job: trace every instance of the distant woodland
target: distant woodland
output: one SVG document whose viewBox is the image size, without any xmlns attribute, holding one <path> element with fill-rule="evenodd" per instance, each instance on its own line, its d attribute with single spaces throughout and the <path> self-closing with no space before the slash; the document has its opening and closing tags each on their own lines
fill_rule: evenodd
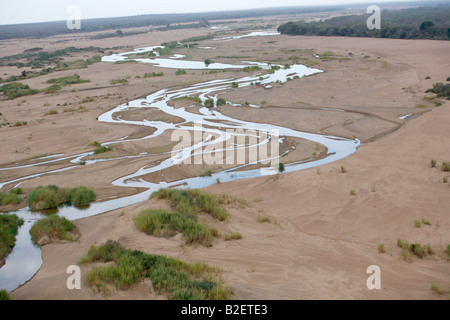
<svg viewBox="0 0 450 320">
<path fill-rule="evenodd" d="M 137 16 L 94 19 L 81 19 L 81 30 L 72 29 L 68 29 L 66 21 L 5 25 L 0 25 L 0 40 L 6 39 L 31 37 L 32 38 L 41 38 L 61 34 L 71 34 L 79 32 L 94 32 L 105 31 L 105 33 L 96 35 L 91 38 L 97 39 L 120 36 L 128 36 L 139 33 L 148 32 L 146 31 L 123 31 L 119 29 L 143 27 L 152 27 L 162 31 L 167 30 L 185 28 L 199 28 L 212 25 L 217 22 L 210 23 L 209 21 L 220 20 L 228 20 L 227 23 L 233 23 L 232 19 L 253 18 L 258 18 L 263 19 L 268 16 L 328 12 L 335 12 L 350 8 L 361 7 L 361 4 L 349 4 L 345 5 L 311 6 L 284 7 L 214 12 L 175 14 L 145 14 Z M 428 1 L 398 2 L 392 2 L 384 5 L 393 8 L 408 6 L 412 6 L 416 7 L 420 5 L 429 6 L 448 2 L 448 0 L 426 0 Z M 349 21 L 350 25 L 355 23 Z M 405 20 L 409 20 L 406 16 Z"/>
<path fill-rule="evenodd" d="M 81 19 L 81 30 L 68 30 L 66 21 L 7 25 L 0 25 L 0 40 L 6 39 L 30 37 L 37 38 L 47 37 L 59 34 L 69 34 L 79 32 L 93 32 L 150 26 L 155 27 L 159 27 L 163 30 L 204 27 L 205 25 L 209 25 L 209 20 L 223 20 L 247 18 L 255 18 L 276 15 L 295 14 L 321 12 L 330 12 L 342 10 L 344 6 L 328 6 L 310 7 L 292 7 L 230 11 L 198 13 L 174 14 L 153 14 L 125 17 L 106 18 L 96 19 Z M 117 34 L 106 33 L 95 37 L 99 38 L 119 35 Z M 131 35 L 136 33 L 125 33 L 121 35 Z"/>
<path fill-rule="evenodd" d="M 407 39 L 423 39 L 446 40 L 450 40 L 450 4 L 433 7 L 425 7 L 395 10 L 381 10 L 381 29 L 376 29 L 370 30 L 367 26 L 367 21 L 371 14 L 356 15 L 337 17 L 321 21 L 308 23 L 303 21 L 293 22 L 289 22 L 278 27 L 278 31 L 283 34 L 291 35 L 326 36 L 369 37 L 382 38 Z"/>
</svg>

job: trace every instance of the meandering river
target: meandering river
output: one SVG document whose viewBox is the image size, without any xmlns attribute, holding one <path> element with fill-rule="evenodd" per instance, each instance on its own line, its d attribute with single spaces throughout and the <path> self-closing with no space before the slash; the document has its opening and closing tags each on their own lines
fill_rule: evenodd
<svg viewBox="0 0 450 320">
<path fill-rule="evenodd" d="M 178 164 L 181 156 L 185 158 L 206 152 L 203 147 L 211 144 L 211 135 L 221 135 L 224 141 L 231 138 L 229 129 L 243 130 L 247 132 L 267 132 L 266 144 L 272 139 L 271 132 L 278 132 L 277 137 L 290 137 L 306 139 L 324 145 L 328 151 L 327 157 L 293 163 L 285 165 L 285 174 L 295 171 L 318 166 L 344 158 L 355 152 L 360 143 L 359 139 L 353 140 L 336 137 L 302 132 L 268 123 L 264 124 L 239 120 L 222 114 L 219 108 L 201 108 L 197 113 L 189 112 L 193 106 L 178 108 L 169 105 L 171 100 L 185 96 L 197 96 L 203 101 L 210 99 L 217 101 L 219 94 L 231 90 L 231 83 L 237 83 L 239 87 L 253 86 L 257 83 L 270 90 L 273 83 L 282 83 L 295 78 L 299 78 L 323 72 L 319 70 L 296 64 L 286 68 L 280 67 L 271 73 L 262 73 L 235 79 L 226 79 L 203 82 L 180 88 L 169 88 L 157 91 L 142 99 L 138 99 L 118 106 L 100 116 L 98 122 L 123 123 L 133 125 L 155 127 L 156 131 L 151 135 L 138 139 L 123 138 L 103 144 L 110 145 L 138 140 L 151 139 L 169 130 L 180 130 L 191 132 L 200 130 L 205 134 L 205 138 L 197 144 L 174 153 L 168 152 L 167 159 L 154 166 L 144 166 L 137 171 L 113 181 L 113 185 L 123 187 L 134 187 L 147 190 L 136 195 L 120 198 L 115 198 L 93 203 L 86 209 L 79 209 L 72 207 L 58 208 L 58 215 L 74 220 L 103 213 L 144 201 L 155 191 L 161 188 L 177 187 L 190 188 L 202 188 L 216 183 L 218 178 L 222 183 L 236 180 L 258 177 L 267 173 L 260 169 L 245 169 L 245 165 L 241 165 L 238 172 L 234 168 L 215 173 L 207 177 L 195 177 L 173 182 L 164 182 L 154 183 L 146 181 L 140 177 L 153 172 L 158 172 Z M 6 264 L 0 270 L 0 287 L 10 292 L 32 278 L 42 264 L 41 249 L 32 243 L 29 230 L 35 221 L 44 217 L 41 213 L 31 212 L 28 207 L 14 213 L 26 221 L 19 230 L 15 247 L 6 260 Z M 214 63 L 207 66 L 203 62 L 182 60 L 183 56 L 175 55 L 170 59 L 152 58 L 143 58 L 133 59 L 141 63 L 149 63 L 162 68 L 191 69 L 233 69 L 256 65 L 263 69 L 272 69 L 271 65 L 264 63 L 242 61 L 242 65 L 235 65 Z M 68 165 L 62 169 L 46 171 L 9 181 L 0 182 L 0 190 L 7 185 L 11 188 L 19 185 L 25 181 L 41 176 L 78 168 L 78 162 L 93 154 L 91 151 L 75 155 L 66 155 L 62 154 L 38 159 L 36 163 L 21 166 L 17 165 L 8 167 L 0 168 L 3 171 L 67 160 Z M 176 124 L 149 120 L 136 121 L 124 120 L 114 114 L 134 108 L 154 108 L 176 117 L 182 118 L 184 122 Z M 152 51 L 160 46 L 137 49 L 133 51 L 103 57 L 102 62 L 112 62 L 130 60 L 133 55 Z M 86 160 L 87 167 L 102 162 L 126 158 L 149 157 L 145 152 L 138 155 L 109 159 Z M 251 146 L 235 146 L 243 149 Z M 228 38 L 216 40 L 234 40 Z M 258 33 L 253 36 L 263 35 Z"/>
</svg>

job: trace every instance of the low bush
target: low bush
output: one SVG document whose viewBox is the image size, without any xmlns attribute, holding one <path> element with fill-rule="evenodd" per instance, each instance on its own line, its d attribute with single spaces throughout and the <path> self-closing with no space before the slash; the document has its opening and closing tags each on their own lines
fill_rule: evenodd
<svg viewBox="0 0 450 320">
<path fill-rule="evenodd" d="M 91 81 L 88 79 L 81 79 L 79 75 L 77 74 L 72 75 L 74 76 L 68 76 L 57 78 L 53 78 L 48 80 L 46 83 L 51 84 L 55 84 L 60 85 L 61 87 L 74 84 L 87 83 Z"/>
<path fill-rule="evenodd" d="M 15 244 L 16 238 L 17 233 L 20 226 L 25 222 L 16 215 L 5 214 L 1 214 L 0 217 L 0 261 L 6 257 L 12 250 Z"/>
<path fill-rule="evenodd" d="M 6 290 L 2 289 L 1 291 L 0 289 L 0 301 L 3 301 L 10 300 L 10 298 L 9 294 Z"/>
<path fill-rule="evenodd" d="M 61 205 L 65 204 L 67 205 L 84 206 L 96 200 L 96 194 L 90 189 L 83 186 L 74 188 L 60 188 L 51 184 L 50 186 L 40 186 L 34 189 L 28 196 L 28 204 L 31 210 L 47 210 L 54 209 Z"/>
<path fill-rule="evenodd" d="M 183 75 L 187 74 L 187 73 L 186 71 L 182 69 L 178 69 L 175 73 L 176 76 Z"/>
<path fill-rule="evenodd" d="M 99 247 L 91 247 L 88 253 L 79 263 L 83 264 L 97 262 L 113 262 L 109 266 L 97 266 L 87 274 L 86 283 L 108 293 L 108 286 L 114 286 L 119 289 L 128 289 L 144 278 L 150 279 L 154 288 L 158 294 L 165 293 L 170 300 L 223 300 L 232 298 L 233 290 L 223 285 L 218 277 L 219 273 L 217 269 L 202 263 L 195 263 L 191 264 L 172 258 L 125 249 L 117 242 L 110 241 Z"/>
<path fill-rule="evenodd" d="M 22 200 L 18 195 L 22 193 L 22 191 L 19 187 L 18 189 L 11 190 L 10 192 L 6 193 L 0 193 L 0 204 L 1 206 L 12 205 L 16 205 L 20 204 Z"/>
<path fill-rule="evenodd" d="M 405 258 L 406 261 L 407 259 L 407 253 L 411 253 L 415 255 L 420 258 L 422 258 L 426 256 L 426 255 L 430 255 L 434 254 L 434 252 L 431 245 L 429 244 L 425 246 L 421 245 L 420 243 L 416 243 L 410 244 L 406 241 L 399 239 L 398 238 L 397 243 L 398 247 L 402 248 L 402 253 Z"/>
<path fill-rule="evenodd" d="M 172 236 L 177 232 L 181 232 L 184 236 L 187 244 L 200 244 L 204 246 L 212 246 L 214 237 L 218 232 L 214 229 L 206 227 L 197 222 L 195 218 L 188 216 L 184 216 L 177 212 L 170 212 L 163 210 L 143 210 L 135 218 L 135 224 L 138 229 L 139 230 L 147 234 L 157 236 Z"/>
<path fill-rule="evenodd" d="M 225 235 L 225 241 L 238 240 L 242 239 L 242 235 L 240 233 L 231 231 L 231 232 Z"/>
<path fill-rule="evenodd" d="M 110 84 L 112 85 L 121 84 L 125 85 L 128 84 L 128 80 L 126 79 L 112 79 L 111 81 L 110 79 Z"/>
<path fill-rule="evenodd" d="M 216 105 L 215 104 L 214 100 L 210 98 L 210 99 L 205 100 L 204 105 L 206 105 L 204 106 L 208 108 L 212 108 Z"/>
<path fill-rule="evenodd" d="M 74 224 L 65 218 L 53 214 L 53 215 L 48 216 L 43 219 L 39 220 L 31 227 L 30 232 L 32 239 L 35 243 L 39 243 L 42 237 L 48 237 L 48 239 L 53 241 L 54 239 L 74 241 L 74 237 L 66 233 L 74 230 L 75 226 Z"/>
<path fill-rule="evenodd" d="M 10 100 L 14 99 L 18 97 L 25 96 L 33 95 L 39 93 L 39 90 L 33 89 L 32 89 L 27 85 L 17 82 L 13 82 L 4 85 L 0 87 L 0 92 L 3 92 Z"/>
<path fill-rule="evenodd" d="M 105 146 L 101 145 L 99 146 L 94 150 L 94 154 L 101 154 L 107 152 L 109 152 L 113 150 L 113 147 L 111 146 Z"/>
</svg>

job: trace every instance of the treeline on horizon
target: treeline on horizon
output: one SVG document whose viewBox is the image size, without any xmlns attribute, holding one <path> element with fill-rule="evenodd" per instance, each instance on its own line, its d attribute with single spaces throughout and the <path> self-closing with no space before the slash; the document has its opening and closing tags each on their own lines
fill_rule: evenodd
<svg viewBox="0 0 450 320">
<path fill-rule="evenodd" d="M 307 7 L 292 7 L 276 8 L 258 9 L 234 11 L 196 13 L 174 14 L 154 14 L 125 17 L 90 19 L 81 19 L 81 30 L 72 30 L 67 28 L 66 21 L 62 21 L 22 24 L 6 25 L 0 25 L 0 40 L 6 39 L 30 37 L 39 38 L 51 36 L 59 34 L 67 34 L 79 32 L 92 32 L 119 29 L 133 28 L 151 26 L 163 26 L 167 28 L 174 24 L 194 22 L 200 22 L 199 25 L 203 25 L 209 20 L 222 20 L 269 16 L 278 15 L 336 11 L 345 8 L 342 6 L 311 6 Z"/>
<path fill-rule="evenodd" d="M 42 38 L 62 34 L 68 34 L 80 32 L 93 32 L 142 27 L 161 27 L 161 30 L 186 27 L 201 27 L 209 24 L 208 20 L 228 20 L 235 19 L 264 17 L 276 15 L 285 15 L 326 12 L 333 12 L 354 7 L 366 6 L 366 4 L 346 4 L 348 5 L 308 6 L 286 7 L 239 10 L 233 10 L 217 12 L 190 13 L 178 14 L 148 14 L 136 16 L 92 19 L 81 19 L 81 30 L 72 29 L 68 29 L 66 21 L 60 21 L 36 23 L 5 25 L 0 25 L 0 40 L 16 38 Z M 395 7 L 409 5 L 414 6 L 421 5 L 430 5 L 436 3 L 441 3 L 446 0 L 420 1 L 409 2 L 394 2 L 384 5 L 389 5 L 389 7 Z M 106 34 L 104 35 L 99 35 L 98 38 L 108 37 L 112 34 Z M 129 32 L 123 35 L 130 35 L 134 32 Z M 191 23 L 186 26 L 179 25 Z"/>
<path fill-rule="evenodd" d="M 396 10 L 381 10 L 381 29 L 376 29 L 370 30 L 367 26 L 367 20 L 372 14 L 354 15 L 338 17 L 316 22 L 306 22 L 302 21 L 294 22 L 289 22 L 278 27 L 278 31 L 282 34 L 293 35 L 322 36 L 372 37 L 377 38 L 412 39 L 423 39 L 446 40 L 450 40 L 450 4 L 445 6 L 429 7 L 424 7 Z"/>
</svg>

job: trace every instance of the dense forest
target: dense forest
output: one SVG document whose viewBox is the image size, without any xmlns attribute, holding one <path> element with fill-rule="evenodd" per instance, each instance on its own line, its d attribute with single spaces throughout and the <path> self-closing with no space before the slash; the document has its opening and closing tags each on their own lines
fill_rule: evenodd
<svg viewBox="0 0 450 320">
<path fill-rule="evenodd" d="M 278 31 L 283 34 L 294 35 L 340 36 L 357 37 L 392 38 L 399 39 L 425 39 L 450 40 L 450 5 L 442 5 L 434 7 L 425 7 L 395 10 L 381 10 L 381 29 L 376 29 L 370 30 L 367 26 L 367 21 L 372 14 L 356 15 L 337 17 L 323 21 L 313 22 L 308 23 L 303 21 L 295 22 L 289 22 L 278 27 Z"/>
</svg>

